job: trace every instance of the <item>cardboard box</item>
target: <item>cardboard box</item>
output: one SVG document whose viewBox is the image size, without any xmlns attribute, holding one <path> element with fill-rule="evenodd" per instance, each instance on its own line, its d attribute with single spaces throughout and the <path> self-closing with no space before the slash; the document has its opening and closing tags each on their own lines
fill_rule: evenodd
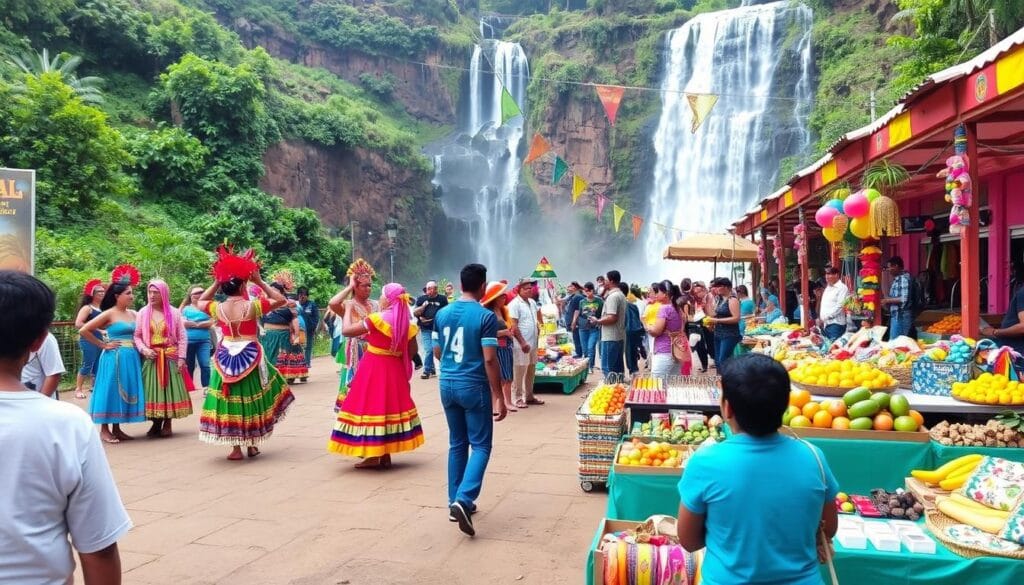
<svg viewBox="0 0 1024 585">
<path fill-rule="evenodd" d="M 921 430 L 915 432 L 885 431 L 840 430 L 828 428 L 803 427 L 799 428 L 786 427 L 782 434 L 789 434 L 801 438 L 852 439 L 863 440 L 875 440 L 917 442 L 926 443 L 930 441 L 930 436 L 926 427 L 922 427 Z"/>
<path fill-rule="evenodd" d="M 679 451 L 684 452 L 684 457 L 683 466 L 678 468 L 670 468 L 641 466 L 621 465 L 618 463 L 620 451 L 623 443 L 628 441 L 624 440 L 616 447 L 613 462 L 613 467 L 616 474 L 666 475 L 681 476 L 682 470 L 685 466 L 685 461 L 693 452 L 692 446 L 688 445 L 676 445 L 675 448 Z M 646 437 L 637 437 L 637 439 L 644 443 L 661 442 L 654 438 Z M 632 438 L 627 440 L 631 442 Z"/>
<path fill-rule="evenodd" d="M 939 396 L 950 396 L 953 383 L 958 382 L 966 382 L 972 379 L 974 368 L 973 363 L 962 364 L 943 362 L 935 362 L 922 359 L 914 362 L 912 368 L 912 389 L 914 393 Z"/>
</svg>

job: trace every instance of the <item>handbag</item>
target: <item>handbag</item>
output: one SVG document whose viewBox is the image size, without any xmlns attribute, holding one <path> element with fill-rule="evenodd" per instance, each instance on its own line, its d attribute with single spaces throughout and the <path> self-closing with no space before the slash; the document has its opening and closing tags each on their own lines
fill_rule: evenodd
<svg viewBox="0 0 1024 585">
<path fill-rule="evenodd" d="M 677 361 L 681 363 L 690 363 L 692 360 L 692 355 L 689 340 L 686 335 L 684 330 L 674 332 L 669 332 L 672 351 L 672 357 Z"/>
</svg>

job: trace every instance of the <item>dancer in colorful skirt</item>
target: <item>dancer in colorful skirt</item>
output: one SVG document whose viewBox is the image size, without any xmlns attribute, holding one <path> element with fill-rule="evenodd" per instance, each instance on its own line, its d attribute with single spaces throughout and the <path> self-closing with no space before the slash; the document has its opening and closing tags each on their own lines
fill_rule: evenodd
<svg viewBox="0 0 1024 585">
<path fill-rule="evenodd" d="M 263 314 L 260 320 L 263 326 L 263 332 L 260 342 L 271 365 L 278 367 L 278 361 L 290 344 L 297 330 L 297 314 L 287 306 L 283 304 Z M 269 286 L 277 292 L 288 302 L 285 296 L 285 287 L 279 283 L 273 281 Z"/>
<path fill-rule="evenodd" d="M 85 284 L 80 302 L 80 307 L 76 316 L 75 325 L 79 330 L 90 320 L 98 316 L 102 311 L 99 307 L 106 290 L 104 283 L 99 279 L 93 279 Z M 76 382 L 75 399 L 85 399 L 84 386 L 86 379 L 95 376 L 100 354 L 100 349 L 80 336 L 79 344 L 82 355 L 82 364 L 77 376 Z M 100 337 L 104 334 L 101 330 Z"/>
<path fill-rule="evenodd" d="M 418 327 L 411 322 L 408 296 L 401 284 L 391 283 L 384 287 L 380 302 L 382 309 L 380 313 L 373 313 L 362 322 L 345 328 L 346 336 L 366 336 L 367 348 L 339 412 L 328 446 L 328 451 L 365 459 L 356 468 L 385 468 L 391 466 L 391 454 L 415 449 L 424 443 L 424 437 L 416 407 L 412 399 L 409 381 L 412 375 L 411 353 L 417 351 L 416 335 Z"/>
<path fill-rule="evenodd" d="M 152 426 L 146 434 L 150 437 L 169 437 L 172 433 L 171 419 L 188 417 L 194 411 L 182 371 L 187 349 L 188 338 L 180 312 L 169 304 L 169 288 L 165 281 L 153 278 L 147 286 L 148 304 L 138 313 L 134 338 L 135 346 L 144 359 L 142 367 L 143 386 L 146 400 L 146 418 L 152 421 Z"/>
<path fill-rule="evenodd" d="M 369 298 L 372 290 L 372 280 L 375 275 L 373 268 L 363 259 L 357 259 L 348 269 L 347 274 L 350 279 L 349 285 L 334 296 L 329 302 L 329 308 L 340 317 L 340 323 L 335 326 L 341 328 L 344 339 L 336 356 L 336 361 L 340 366 L 339 392 L 335 404 L 335 412 L 339 412 L 359 363 L 366 349 L 367 343 L 365 335 L 351 336 L 344 334 L 345 329 L 364 322 L 369 315 L 380 310 L 377 302 Z M 347 300 L 351 294 L 352 299 Z"/>
<path fill-rule="evenodd" d="M 271 436 L 275 424 L 284 417 L 294 398 L 284 379 L 268 360 L 258 339 L 258 321 L 262 315 L 286 303 L 284 294 L 262 281 L 252 250 L 238 256 L 223 246 L 218 249 L 218 259 L 213 268 L 215 281 L 203 294 L 197 306 L 216 319 L 223 336 L 215 351 L 209 389 L 201 415 L 199 437 L 203 442 L 232 446 L 228 460 L 242 460 L 241 447 L 246 445 L 249 458 L 260 454 L 257 445 Z M 246 283 L 250 279 L 267 297 L 248 299 Z M 218 289 L 228 298 L 220 303 L 211 301 Z"/>
<path fill-rule="evenodd" d="M 280 348 L 276 366 L 280 373 L 287 379 L 290 384 L 296 381 L 305 382 L 308 377 L 309 368 L 305 360 L 304 349 L 306 338 L 303 321 L 298 311 L 290 307 L 285 307 L 280 310 L 288 309 L 293 315 L 289 326 L 289 336 L 287 342 Z"/>
<path fill-rule="evenodd" d="M 102 313 L 89 321 L 80 329 L 80 335 L 90 343 L 101 349 L 93 391 L 88 411 L 96 424 L 101 424 L 101 439 L 108 443 L 116 443 L 134 438 L 121 431 L 120 424 L 145 422 L 145 404 L 139 355 L 133 341 L 137 315 L 130 308 L 133 303 L 133 287 L 139 283 L 139 272 L 128 264 L 115 269 L 100 306 Z M 108 340 L 102 340 L 94 333 L 99 330 L 106 330 Z M 113 425 L 112 432 L 108 425 Z"/>
</svg>

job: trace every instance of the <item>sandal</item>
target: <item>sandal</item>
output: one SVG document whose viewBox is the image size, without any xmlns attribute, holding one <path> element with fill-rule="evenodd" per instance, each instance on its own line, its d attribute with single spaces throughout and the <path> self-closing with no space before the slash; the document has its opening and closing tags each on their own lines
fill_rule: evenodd
<svg viewBox="0 0 1024 585">
<path fill-rule="evenodd" d="M 120 439 L 117 439 L 119 438 L 113 436 L 109 437 L 102 437 L 101 435 L 101 440 L 106 443 L 111 444 L 116 444 L 120 443 Z"/>
<path fill-rule="evenodd" d="M 76 390 L 75 395 L 74 395 L 76 399 L 86 399 L 87 397 L 84 392 L 80 390 Z"/>
<path fill-rule="evenodd" d="M 261 454 L 261 451 L 256 447 L 248 447 L 247 452 L 248 457 L 253 458 Z"/>
<path fill-rule="evenodd" d="M 522 400 L 519 400 L 515 402 L 515 407 L 518 409 L 524 409 L 528 408 L 528 406 L 526 402 Z"/>
<path fill-rule="evenodd" d="M 516 405 L 512 404 L 514 405 L 506 405 L 506 410 L 509 412 L 518 412 L 516 409 Z"/>
<path fill-rule="evenodd" d="M 530 399 L 525 402 L 530 405 L 543 405 L 546 403 L 545 402 L 539 399 L 535 398 Z"/>
</svg>

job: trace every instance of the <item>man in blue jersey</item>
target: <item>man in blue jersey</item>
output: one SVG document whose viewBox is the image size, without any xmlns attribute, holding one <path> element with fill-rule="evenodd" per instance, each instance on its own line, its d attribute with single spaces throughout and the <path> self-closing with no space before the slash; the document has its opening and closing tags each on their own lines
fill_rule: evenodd
<svg viewBox="0 0 1024 585">
<path fill-rule="evenodd" d="M 458 523 L 460 530 L 471 537 L 476 533 L 470 516 L 476 512 L 475 501 L 480 492 L 492 445 L 493 423 L 504 419 L 507 413 L 500 387 L 500 375 L 496 349 L 498 325 L 494 313 L 479 304 L 486 287 L 486 266 L 470 263 L 461 270 L 462 297 L 443 308 L 436 314 L 433 331 L 433 353 L 439 364 L 441 400 L 449 429 L 448 488 L 449 519 Z M 497 414 L 492 415 L 492 403 L 497 405 Z"/>
</svg>

